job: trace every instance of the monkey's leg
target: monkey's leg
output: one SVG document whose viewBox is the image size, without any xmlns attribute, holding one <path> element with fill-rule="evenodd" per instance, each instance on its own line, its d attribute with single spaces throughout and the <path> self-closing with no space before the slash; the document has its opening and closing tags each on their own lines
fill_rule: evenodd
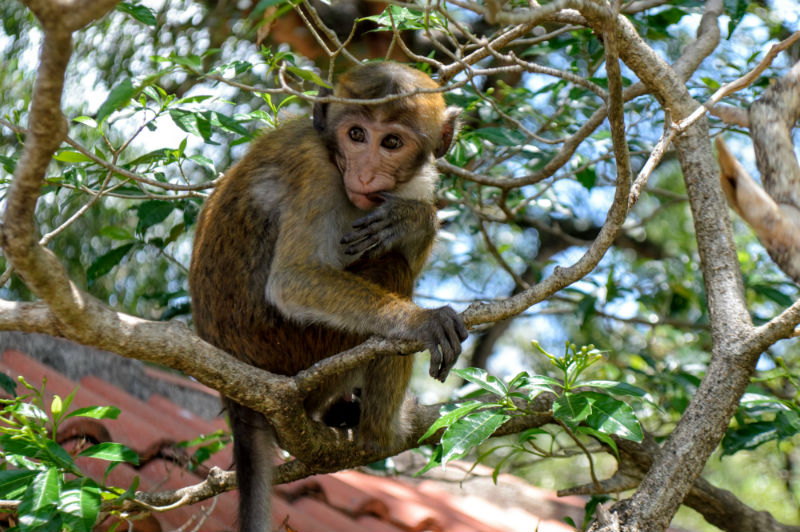
<svg viewBox="0 0 800 532">
<path fill-rule="evenodd" d="M 361 415 L 358 432 L 360 440 L 366 445 L 377 450 L 384 449 L 400 439 L 404 439 L 408 431 L 407 409 L 413 402 L 406 402 L 406 391 L 412 372 L 413 356 L 385 356 L 371 362 L 366 370 L 362 392 Z"/>
<path fill-rule="evenodd" d="M 233 451 L 239 490 L 239 523 L 241 532 L 267 532 L 271 530 L 271 498 L 272 462 L 275 451 L 275 442 L 274 431 L 263 415 L 240 405 L 230 400 L 224 400 L 229 413 L 233 437 Z"/>
</svg>

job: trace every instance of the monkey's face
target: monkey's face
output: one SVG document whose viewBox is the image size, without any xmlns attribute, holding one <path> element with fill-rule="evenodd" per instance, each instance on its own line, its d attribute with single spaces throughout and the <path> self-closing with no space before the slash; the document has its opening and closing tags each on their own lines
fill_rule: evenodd
<svg viewBox="0 0 800 532">
<path fill-rule="evenodd" d="M 363 116 L 356 115 L 342 121 L 336 125 L 336 162 L 342 174 L 346 194 L 353 205 L 364 210 L 372 209 L 382 201 L 378 193 L 393 191 L 397 185 L 413 178 L 420 165 L 425 159 L 417 133 L 405 125 L 395 122 L 384 122 Z"/>
</svg>

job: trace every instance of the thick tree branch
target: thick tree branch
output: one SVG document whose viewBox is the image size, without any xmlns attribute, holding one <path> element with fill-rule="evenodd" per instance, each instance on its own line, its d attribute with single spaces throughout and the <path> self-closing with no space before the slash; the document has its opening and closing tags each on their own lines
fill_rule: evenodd
<svg viewBox="0 0 800 532">
<path fill-rule="evenodd" d="M 745 306 L 730 225 L 725 214 L 721 192 L 714 179 L 715 167 L 711 154 L 705 121 L 701 120 L 676 139 L 675 143 L 686 181 L 694 218 L 708 301 L 713 342 L 712 360 L 706 376 L 678 425 L 650 471 L 632 498 L 614 508 L 627 530 L 660 530 L 666 528 L 675 512 L 713 450 L 719 442 L 746 386 L 760 352 L 745 343 L 753 337 L 753 329 Z M 634 70 L 665 108 L 670 108 L 678 120 L 690 114 L 698 105 L 690 96 L 678 75 L 644 44 L 627 21 L 621 19 L 622 56 L 628 66 Z M 706 3 L 706 13 L 722 13 L 721 1 Z"/>
<path fill-rule="evenodd" d="M 710 523 L 728 532 L 800 532 L 800 526 L 787 525 L 779 522 L 768 512 L 758 511 L 748 506 L 729 491 L 715 487 L 702 478 L 697 478 L 683 503 L 696 510 Z M 620 454 L 618 471 L 610 478 L 601 482 L 604 489 L 600 492 L 596 491 L 593 483 L 559 491 L 560 496 L 580 494 L 586 495 L 601 493 L 612 494 L 635 488 L 651 467 L 661 449 L 649 433 L 641 443 L 615 438 Z"/>
</svg>

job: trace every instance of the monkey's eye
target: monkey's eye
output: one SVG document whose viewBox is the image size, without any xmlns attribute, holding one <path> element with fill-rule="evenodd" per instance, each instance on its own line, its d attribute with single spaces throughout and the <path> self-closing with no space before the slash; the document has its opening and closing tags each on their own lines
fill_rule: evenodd
<svg viewBox="0 0 800 532">
<path fill-rule="evenodd" d="M 381 143 L 382 147 L 392 150 L 400 148 L 403 144 L 402 139 L 395 135 L 388 135 L 383 138 Z"/>
<path fill-rule="evenodd" d="M 352 127 L 348 132 L 349 138 L 355 142 L 364 142 L 366 137 L 365 133 L 363 129 L 359 127 Z"/>
</svg>

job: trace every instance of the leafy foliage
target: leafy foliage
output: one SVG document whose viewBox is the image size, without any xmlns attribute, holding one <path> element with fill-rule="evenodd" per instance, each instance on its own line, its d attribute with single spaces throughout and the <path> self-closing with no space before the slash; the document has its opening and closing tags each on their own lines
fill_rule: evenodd
<svg viewBox="0 0 800 532">
<path fill-rule="evenodd" d="M 564 357 L 558 358 L 545 351 L 537 342 L 533 342 L 534 347 L 549 359 L 561 375 L 561 379 L 522 372 L 506 383 L 482 369 L 470 368 L 455 370 L 458 375 L 479 388 L 470 397 L 488 395 L 490 400 L 474 399 L 443 407 L 439 418 L 419 440 L 423 441 L 440 430 L 445 429 L 428 463 L 420 473 L 439 465 L 446 466 L 448 461 L 465 457 L 469 452 L 482 444 L 504 423 L 515 416 L 538 414 L 533 402 L 540 394 L 549 393 L 555 396 L 551 411 L 553 418 L 572 439 L 577 438 L 577 433 L 595 437 L 616 451 L 617 447 L 610 435 L 639 442 L 643 437 L 642 429 L 631 407 L 617 397 L 646 398 L 646 391 L 629 384 L 603 380 L 581 380 L 581 375 L 591 366 L 602 359 L 602 354 L 591 346 L 584 346 L 579 349 L 573 344 L 567 344 Z M 520 433 L 517 444 L 510 445 L 511 450 L 495 469 L 495 476 L 503 462 L 520 453 L 540 453 L 534 442 L 536 437 L 547 433 L 543 429 L 535 428 Z M 499 446 L 480 456 L 479 461 L 507 446 Z"/>
<path fill-rule="evenodd" d="M 102 485 L 85 476 L 74 461 L 73 456 L 57 443 L 55 439 L 59 427 L 65 420 L 76 417 L 87 417 L 97 419 L 116 419 L 120 412 L 117 408 L 94 406 L 70 410 L 75 391 L 64 399 L 55 394 L 46 407 L 44 387 L 36 388 L 20 377 L 20 381 L 29 392 L 11 399 L 0 399 L 0 459 L 0 498 L 10 501 L 18 501 L 16 526 L 11 529 L 26 532 L 59 530 L 79 532 L 92 529 L 99 514 L 101 502 L 105 499 L 118 499 L 125 491 Z M 77 455 L 109 462 L 105 476 L 118 464 L 124 462 L 138 465 L 138 455 L 130 449 L 118 443 L 102 442 L 84 449 Z M 4 390 L 12 390 L 13 382 L 4 382 Z"/>
</svg>

